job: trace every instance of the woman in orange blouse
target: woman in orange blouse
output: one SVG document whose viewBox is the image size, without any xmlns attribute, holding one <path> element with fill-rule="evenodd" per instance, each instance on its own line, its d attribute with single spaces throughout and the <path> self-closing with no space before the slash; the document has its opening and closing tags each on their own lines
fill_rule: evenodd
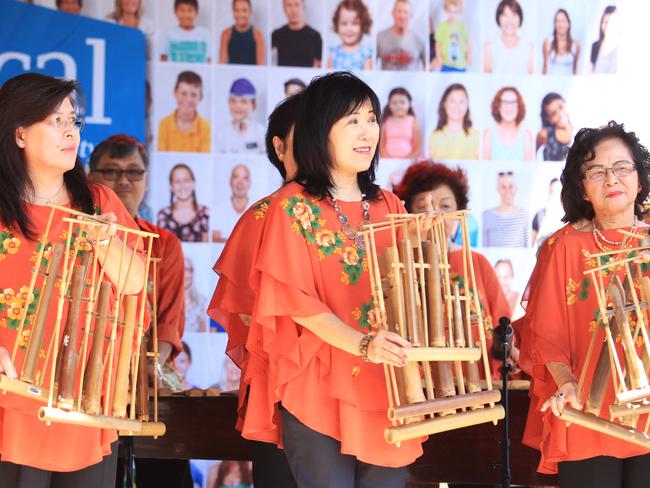
<svg viewBox="0 0 650 488">
<path fill-rule="evenodd" d="M 414 213 L 438 211 L 447 212 L 466 209 L 469 201 L 468 195 L 469 189 L 466 175 L 461 168 L 453 169 L 441 164 L 426 160 L 414 164 L 409 167 L 395 190 L 396 194 L 403 200 L 408 211 Z M 476 277 L 486 336 L 487 349 L 491 359 L 491 371 L 493 377 L 500 378 L 501 361 L 492 358 L 492 334 L 501 317 L 510 317 L 510 308 L 491 265 L 483 255 L 472 251 L 472 259 Z M 462 249 L 457 244 L 449 242 L 449 262 L 451 269 L 451 279 L 461 275 L 463 267 L 462 262 Z M 455 235 L 459 222 L 445 220 L 447 237 Z M 510 363 L 516 366 L 519 351 L 514 345 L 511 349 Z"/>
<path fill-rule="evenodd" d="M 72 207 L 88 213 L 98 213 L 108 221 L 137 228 L 116 195 L 105 187 L 88 184 L 83 165 L 77 156 L 82 122 L 78 119 L 74 101 L 78 86 L 76 82 L 30 73 L 7 80 L 0 90 L 0 149 L 2 160 L 0 167 L 0 303 L 0 372 L 14 379 L 22 366 L 24 348 L 19 347 L 13 365 L 8 352 L 16 338 L 17 321 L 25 307 L 35 305 L 36 289 L 33 297 L 26 297 L 39 237 L 44 230 L 50 213 L 49 203 Z M 37 418 L 37 411 L 42 403 L 8 393 L 0 396 L 0 479 L 11 486 L 37 488 L 54 486 L 73 487 L 89 486 L 104 487 L 114 486 L 116 453 L 111 454 L 111 444 L 118 438 L 115 431 L 61 424 L 46 425 Z M 114 235 L 106 252 L 99 253 L 99 259 L 109 279 L 115 283 L 128 264 L 120 264 L 121 240 Z M 144 279 L 144 261 L 137 255 L 125 285 L 124 292 L 133 295 L 141 290 Z M 87 234 L 92 246 L 106 246 L 108 237 L 115 233 L 114 226 L 108 225 Z M 57 308 L 50 307 L 46 321 L 45 341 L 50 340 Z M 53 219 L 50 235 L 60 235 L 64 230 L 63 213 Z M 29 313 L 23 336 L 27 339 L 33 318 Z"/>
<path fill-rule="evenodd" d="M 255 295 L 250 283 L 250 276 L 255 266 L 254 260 L 258 251 L 269 205 L 276 193 L 261 199 L 247 210 L 238 221 L 214 267 L 214 271 L 220 276 L 207 313 L 224 328 L 228 334 L 226 352 L 237 366 L 242 369 L 239 396 L 237 429 L 241 431 L 245 420 L 245 408 L 249 400 L 246 342 L 248 337 L 249 324 L 253 313 Z M 295 179 L 297 167 L 293 154 L 293 134 L 295 121 L 300 109 L 301 93 L 286 99 L 275 108 L 269 117 L 266 139 L 267 156 L 286 182 Z M 254 441 L 251 445 L 254 485 L 258 488 L 292 487 L 296 485 L 283 452 L 271 443 Z"/>
<path fill-rule="evenodd" d="M 300 487 L 404 487 L 407 466 L 422 453 L 420 440 L 404 442 L 399 448 L 384 441 L 383 432 L 389 424 L 386 413 L 388 402 L 382 363 L 404 366 L 409 342 L 380 327 L 372 300 L 365 250 L 357 232 L 362 221 L 382 221 L 388 213 L 406 212 L 398 198 L 374 185 L 378 151 L 380 105 L 376 94 L 362 81 L 347 72 L 335 72 L 314 80 L 303 94 L 304 108 L 295 125 L 294 152 L 298 166 L 297 180 L 284 186 L 270 203 L 256 265 L 254 312 L 247 341 L 250 394 L 243 431 L 244 437 L 282 444 L 292 471 Z M 378 239 L 379 253 L 389 244 L 388 236 Z"/>
<path fill-rule="evenodd" d="M 633 132 L 626 132 L 622 125 L 611 122 L 606 126 L 594 129 L 583 129 L 577 134 L 568 154 L 563 174 L 561 198 L 565 213 L 563 221 L 568 223 L 545 242 L 525 295 L 528 299 L 526 314 L 517 325 L 522 335 L 521 366 L 532 376 L 530 409 L 523 442 L 541 451 L 541 459 L 538 471 L 545 473 L 559 473 L 560 487 L 646 487 L 650 476 L 650 453 L 646 449 L 576 425 L 569 426 L 557 417 L 566 405 L 582 410 L 584 396 L 577 392 L 577 380 L 582 370 L 593 329 L 596 325 L 597 298 L 590 280 L 583 271 L 598 265 L 588 254 L 636 246 L 639 240 L 627 238 L 616 229 L 633 229 L 643 236 L 648 233 L 647 225 L 637 219 L 643 215 L 642 205 L 650 190 L 649 181 L 650 156 Z M 589 392 L 595 361 L 592 361 L 582 392 Z M 614 403 L 614 391 L 610 382 L 602 405 Z M 600 339 L 592 357 L 597 357 L 604 342 Z M 617 272 L 611 272 L 605 275 L 604 286 Z M 600 415 L 609 420 L 609 410 L 603 407 Z M 646 421 L 642 415 L 640 426 Z"/>
</svg>

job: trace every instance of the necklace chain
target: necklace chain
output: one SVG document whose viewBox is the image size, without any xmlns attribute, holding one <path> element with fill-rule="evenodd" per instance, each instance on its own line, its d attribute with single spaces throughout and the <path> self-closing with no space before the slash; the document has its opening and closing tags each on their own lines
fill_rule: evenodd
<svg viewBox="0 0 650 488">
<path fill-rule="evenodd" d="M 52 202 L 60 193 L 64 187 L 65 185 L 65 181 L 62 181 L 61 185 L 58 189 L 52 196 L 48 197 L 44 197 L 35 193 L 35 191 L 32 195 L 31 203 L 36 203 L 32 200 L 44 200 L 44 204 L 48 204 Z"/>
<path fill-rule="evenodd" d="M 359 233 L 360 229 L 365 225 L 370 223 L 369 202 L 365 200 L 365 194 L 361 194 L 362 199 L 360 203 L 363 211 L 363 221 L 356 227 L 350 223 L 348 219 L 339 206 L 336 198 L 330 195 L 332 202 L 332 206 L 337 213 L 338 219 L 341 224 L 343 234 L 349 239 L 354 241 L 357 247 L 362 250 L 365 249 L 365 243 L 363 237 Z"/>
<path fill-rule="evenodd" d="M 622 248 L 626 247 L 630 239 L 630 235 L 626 235 L 621 241 L 613 241 L 606 238 L 601 231 L 597 226 L 594 218 L 592 221 L 593 230 L 592 233 L 596 244 L 599 249 L 603 252 L 608 251 L 603 244 L 603 242 L 612 246 L 619 246 Z M 635 215 L 633 224 L 630 231 L 633 233 L 637 230 L 637 219 Z"/>
</svg>

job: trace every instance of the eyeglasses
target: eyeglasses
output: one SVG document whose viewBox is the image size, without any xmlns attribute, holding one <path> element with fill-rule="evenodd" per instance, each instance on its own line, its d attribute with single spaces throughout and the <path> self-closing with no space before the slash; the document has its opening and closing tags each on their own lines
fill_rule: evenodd
<svg viewBox="0 0 650 488">
<path fill-rule="evenodd" d="M 75 117 L 71 117 L 66 119 L 62 117 L 57 117 L 53 120 L 45 120 L 44 122 L 51 127 L 58 131 L 65 131 L 70 128 L 79 132 L 81 131 L 84 125 L 84 121 Z"/>
<path fill-rule="evenodd" d="M 512 176 L 514 174 L 513 171 L 500 171 L 502 172 L 498 172 L 498 176 Z"/>
<path fill-rule="evenodd" d="M 616 177 L 627 177 L 636 171 L 636 164 L 631 162 L 623 161 L 613 164 L 609 169 L 601 166 L 596 166 L 586 169 L 583 173 L 583 178 L 589 181 L 601 181 L 605 179 L 609 170 Z"/>
<path fill-rule="evenodd" d="M 124 173 L 130 182 L 141 181 L 146 171 L 145 169 L 129 169 L 125 170 L 113 168 L 104 168 L 102 169 L 95 169 L 94 171 L 102 174 L 104 178 L 108 181 L 119 181 Z"/>
</svg>

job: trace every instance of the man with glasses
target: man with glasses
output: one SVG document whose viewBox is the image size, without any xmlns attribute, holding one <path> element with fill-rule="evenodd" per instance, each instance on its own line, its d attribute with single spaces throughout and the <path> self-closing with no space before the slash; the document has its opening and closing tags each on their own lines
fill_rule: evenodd
<svg viewBox="0 0 650 488">
<path fill-rule="evenodd" d="M 144 145 L 131 136 L 120 134 L 112 136 L 98 144 L 90 156 L 89 165 L 89 178 L 92 182 L 105 185 L 115 192 L 140 228 L 144 231 L 158 234 L 160 238 L 153 240 L 152 257 L 161 259 L 157 265 L 157 330 L 159 355 L 158 363 L 162 370 L 163 386 L 175 389 L 173 358 L 182 351 L 182 338 L 185 322 L 184 281 L 184 259 L 180 240 L 173 234 L 139 217 L 138 210 L 144 198 L 147 186 L 148 155 Z M 179 481 L 173 486 L 184 486 L 183 481 L 189 476 L 189 467 L 186 460 L 168 464 L 165 466 L 166 479 Z M 138 482 L 143 482 L 150 471 L 152 476 L 160 476 L 161 465 L 152 461 L 150 467 L 147 460 L 138 460 L 137 471 Z"/>
</svg>

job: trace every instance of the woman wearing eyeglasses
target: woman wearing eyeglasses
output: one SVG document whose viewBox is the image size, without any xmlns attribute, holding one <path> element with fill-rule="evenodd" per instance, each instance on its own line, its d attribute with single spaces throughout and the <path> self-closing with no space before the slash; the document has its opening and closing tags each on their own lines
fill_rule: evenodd
<svg viewBox="0 0 650 488">
<path fill-rule="evenodd" d="M 193 171 L 187 164 L 179 163 L 172 168 L 169 175 L 170 191 L 170 205 L 161 209 L 157 216 L 157 225 L 173 233 L 183 241 L 188 242 L 207 242 L 209 226 L 209 208 L 198 203 L 196 196 L 196 181 Z"/>
<path fill-rule="evenodd" d="M 625 132 L 623 125 L 611 122 L 605 127 L 581 129 L 568 153 L 563 173 L 561 197 L 565 214 L 563 220 L 567 224 L 544 243 L 526 293 L 529 297 L 525 316 L 518 325 L 522 335 L 520 364 L 532 376 L 530 409 L 523 443 L 542 451 L 538 471 L 544 473 L 559 473 L 560 487 L 646 487 L 650 477 L 650 450 L 574 425 L 569 426 L 557 417 L 566 406 L 582 409 L 585 397 L 577 391 L 577 383 L 584 363 L 594 327 L 598 327 L 594 313 L 599 308 L 593 285 L 583 272 L 598 265 L 597 260 L 586 258 L 587 252 L 592 254 L 638 246 L 639 239 L 618 233 L 619 229 L 636 232 L 640 236 L 648 235 L 648 227 L 638 219 L 643 215 L 642 204 L 650 190 L 649 180 L 650 155 L 633 132 Z M 615 396 L 609 381 L 603 402 L 604 406 L 614 404 Z M 603 345 L 604 331 L 599 331 L 593 357 L 597 358 Z M 622 271 L 613 271 L 604 276 L 604 287 Z M 582 390 L 589 392 L 592 373 L 588 373 Z M 606 407 L 601 410 L 601 417 L 609 419 L 609 411 Z M 644 426 L 646 416 L 642 414 L 639 425 Z"/>
<path fill-rule="evenodd" d="M 491 104 L 491 114 L 495 122 L 495 126 L 485 129 L 483 140 L 483 159 L 490 160 L 517 161 L 533 159 L 533 150 L 532 133 L 522 125 L 526 112 L 524 99 L 518 89 L 513 86 L 500 88 L 495 95 Z"/>
<path fill-rule="evenodd" d="M 21 370 L 25 350 L 19 346 L 13 364 L 9 353 L 16 339 L 17 320 L 36 297 L 28 297 L 29 285 L 40 236 L 45 231 L 52 204 L 70 207 L 88 213 L 97 213 L 110 222 L 137 228 L 117 196 L 106 187 L 88 183 L 83 166 L 77 155 L 82 124 L 78 118 L 75 102 L 78 89 L 77 83 L 28 72 L 6 81 L 0 90 L 0 262 L 0 372 L 14 379 Z M 0 479 L 3 486 L 38 488 L 54 486 L 71 487 L 114 487 L 116 455 L 116 431 L 61 424 L 47 425 L 38 419 L 37 412 L 42 403 L 7 393 L 0 396 Z M 107 225 L 88 233 L 88 241 L 107 251 L 98 253 L 99 261 L 109 279 L 115 284 L 128 264 L 119 262 L 123 244 L 115 232 L 115 226 Z M 136 254 L 124 290 L 128 294 L 139 293 L 144 281 L 144 261 Z M 57 213 L 52 221 L 49 236 L 61 236 L 67 226 L 62 219 L 63 213 Z M 56 307 L 49 307 L 46 320 L 45 343 L 49 342 L 56 316 Z M 22 339 L 28 338 L 33 315 L 28 314 Z M 36 368 L 43 368 L 42 360 Z"/>
</svg>

